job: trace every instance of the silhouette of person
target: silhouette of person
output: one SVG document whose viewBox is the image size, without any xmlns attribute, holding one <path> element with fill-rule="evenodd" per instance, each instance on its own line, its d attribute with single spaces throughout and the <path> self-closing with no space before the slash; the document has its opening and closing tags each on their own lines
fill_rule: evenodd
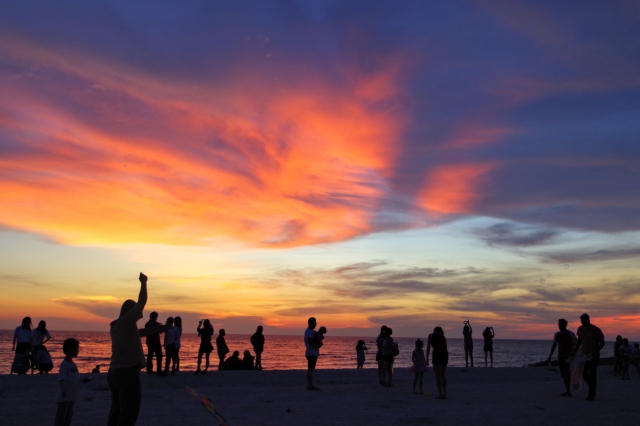
<svg viewBox="0 0 640 426">
<path fill-rule="evenodd" d="M 224 370 L 240 370 L 242 367 L 242 360 L 239 359 L 239 350 L 238 352 L 237 350 L 233 352 L 231 357 L 230 357 L 224 361 Z"/>
<path fill-rule="evenodd" d="M 169 371 L 170 365 L 175 355 L 175 328 L 173 325 L 174 321 L 173 317 L 168 317 L 165 324 L 164 341 L 164 346 L 166 355 L 164 372 L 161 376 L 167 376 Z"/>
<path fill-rule="evenodd" d="M 386 372 L 386 382 L 383 386 L 390 388 L 392 387 L 392 381 L 393 371 L 394 357 L 393 350 L 395 343 L 391 336 L 393 332 L 391 328 L 387 327 L 384 332 L 385 334 L 385 339 L 382 346 L 383 350 L 384 368 Z"/>
<path fill-rule="evenodd" d="M 35 355 L 37 353 L 41 346 L 48 342 L 52 338 L 46 327 L 46 323 L 43 319 L 39 323 L 37 328 L 32 331 L 30 342 L 31 346 L 32 353 Z"/>
<path fill-rule="evenodd" d="M 156 332 L 146 336 L 147 355 L 146 366 L 146 372 L 149 374 L 153 374 L 153 358 L 155 355 L 157 367 L 157 373 L 161 375 L 162 373 L 162 357 L 163 359 L 162 347 L 160 337 L 160 333 Z M 149 314 L 149 321 L 145 324 L 145 328 L 150 328 L 162 325 L 157 321 L 158 317 L 158 313 L 154 311 Z"/>
<path fill-rule="evenodd" d="M 219 329 L 219 335 L 216 339 L 216 347 L 218 352 L 219 362 L 219 370 L 223 370 L 225 367 L 225 360 L 226 354 L 230 351 L 226 343 L 225 339 L 226 333 L 225 329 Z"/>
<path fill-rule="evenodd" d="M 30 345 L 32 333 L 31 326 L 32 328 L 32 321 L 30 317 L 24 317 L 20 326 L 16 327 L 14 334 L 13 342 L 12 347 L 12 351 L 14 351 L 18 354 L 28 353 L 30 349 Z"/>
<path fill-rule="evenodd" d="M 386 383 L 384 366 L 383 347 L 385 336 L 386 325 L 382 325 L 380 332 L 376 339 L 376 348 L 377 346 L 376 361 L 378 366 L 377 373 L 378 371 L 379 384 L 384 386 Z"/>
<path fill-rule="evenodd" d="M 34 366 L 38 369 L 39 373 L 37 374 L 48 374 L 48 372 L 52 371 L 53 367 L 53 363 L 50 355 L 45 345 L 41 345 L 39 350 L 34 357 Z"/>
<path fill-rule="evenodd" d="M 412 354 L 412 365 L 409 370 L 414 373 L 413 390 L 414 394 L 418 392 L 416 392 L 416 386 L 419 382 L 419 392 L 421 395 L 423 391 L 423 380 L 424 372 L 427 371 L 427 366 L 424 352 L 423 351 L 423 340 L 417 339 L 415 343 L 415 348 Z"/>
<path fill-rule="evenodd" d="M 180 316 L 176 316 L 174 320 L 175 345 L 174 355 L 172 359 L 172 375 L 175 371 L 179 371 L 180 358 L 179 357 L 179 351 L 181 346 L 182 328 L 182 321 Z"/>
<path fill-rule="evenodd" d="M 578 340 L 574 349 L 573 356 L 581 347 L 583 355 L 586 357 L 582 376 L 588 386 L 588 395 L 586 399 L 590 401 L 595 400 L 597 381 L 597 367 L 600 357 L 600 351 L 605 345 L 604 336 L 601 329 L 591 323 L 589 315 L 585 313 L 580 316 L 581 324 L 577 331 Z"/>
<path fill-rule="evenodd" d="M 253 370 L 254 368 L 254 356 L 252 356 L 249 350 L 245 350 L 243 354 L 243 356 L 241 368 L 243 370 Z"/>
<path fill-rule="evenodd" d="M 198 336 L 200 337 L 201 341 L 199 348 L 198 355 L 197 368 L 194 374 L 206 374 L 209 366 L 209 362 L 210 354 L 213 350 L 213 346 L 211 342 L 212 337 L 214 333 L 214 329 L 208 319 L 200 320 L 197 329 Z M 205 357 L 205 369 L 201 371 L 201 363 L 203 354 Z"/>
<path fill-rule="evenodd" d="M 358 342 L 355 348 L 356 352 L 357 369 L 362 369 L 365 362 L 365 351 L 367 351 L 367 348 L 364 340 L 358 340 Z"/>
<path fill-rule="evenodd" d="M 140 370 L 146 366 L 142 343 L 140 338 L 155 333 L 164 331 L 163 325 L 141 329 L 137 329 L 137 321 L 143 317 L 143 310 L 146 304 L 148 296 L 147 287 L 147 276 L 140 273 L 139 279 L 141 284 L 137 302 L 130 299 L 125 301 L 122 306 L 119 317 L 110 323 L 110 333 L 112 344 L 112 354 L 107 379 L 111 392 L 112 403 L 109 415 L 108 426 L 129 425 L 135 425 L 139 412 L 141 401 L 141 393 Z"/>
<path fill-rule="evenodd" d="M 564 382 L 566 391 L 559 396 L 572 396 L 571 391 L 571 377 L 570 358 L 573 347 L 576 343 L 577 339 L 574 333 L 566 329 L 568 322 L 564 319 L 558 319 L 558 326 L 560 331 L 555 333 L 550 353 L 547 362 L 549 363 L 557 345 L 558 348 L 558 359 L 560 372 Z"/>
<path fill-rule="evenodd" d="M 485 367 L 487 367 L 487 354 L 489 354 L 491 362 L 491 367 L 493 367 L 493 338 L 495 338 L 495 333 L 492 327 L 486 327 L 482 334 L 484 339 L 484 344 L 483 349 L 485 357 Z"/>
<path fill-rule="evenodd" d="M 437 387 L 439 394 L 436 399 L 447 399 L 447 383 L 445 374 L 448 363 L 448 353 L 447 344 L 443 329 L 440 327 L 435 327 L 430 339 L 429 339 L 428 344 L 433 348 L 432 359 L 432 363 Z"/>
<path fill-rule="evenodd" d="M 328 332 L 327 331 L 326 327 L 322 326 L 318 329 L 318 330 L 314 336 L 314 346 L 318 348 L 320 348 L 324 345 L 323 341 L 325 337 L 324 335 Z"/>
<path fill-rule="evenodd" d="M 250 340 L 256 355 L 255 360 L 255 370 L 262 370 L 261 360 L 263 351 L 264 351 L 264 346 L 265 338 L 263 334 L 263 327 L 258 325 L 256 332 L 251 336 Z"/>
<path fill-rule="evenodd" d="M 619 358 L 621 365 L 621 373 L 622 377 L 621 380 L 630 380 L 630 376 L 628 371 L 634 354 L 633 348 L 629 344 L 628 338 L 624 338 L 621 345 L 619 349 Z"/>
<path fill-rule="evenodd" d="M 308 327 L 305 331 L 304 335 L 305 351 L 305 356 L 307 360 L 307 390 L 319 390 L 319 388 L 313 385 L 313 372 L 316 368 L 317 360 L 320 354 L 320 350 L 315 345 L 315 338 L 316 333 L 314 330 L 317 325 L 316 319 L 313 317 L 308 318 Z"/>
<path fill-rule="evenodd" d="M 464 342 L 465 362 L 466 367 L 469 367 L 469 358 L 471 362 L 471 367 L 474 367 L 473 356 L 473 347 L 472 328 L 469 320 L 464 322 L 463 333 Z"/>
<path fill-rule="evenodd" d="M 613 368 L 614 376 L 618 375 L 621 371 L 621 363 L 619 357 L 619 351 L 622 344 L 623 339 L 621 335 L 617 335 L 616 338 L 613 348 L 614 358 L 614 363 Z"/>
</svg>

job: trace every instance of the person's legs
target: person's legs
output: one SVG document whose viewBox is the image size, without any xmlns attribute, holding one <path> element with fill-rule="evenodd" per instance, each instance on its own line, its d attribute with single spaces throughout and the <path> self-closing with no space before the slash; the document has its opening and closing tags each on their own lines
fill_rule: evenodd
<svg viewBox="0 0 640 426">
<path fill-rule="evenodd" d="M 154 349 L 155 349 L 153 345 L 151 345 L 147 344 L 147 353 L 146 372 L 148 373 L 152 373 L 153 371 L 153 365 Z"/>
<path fill-rule="evenodd" d="M 198 352 L 197 365 L 196 374 L 200 372 L 201 371 L 200 369 L 201 365 L 202 357 L 204 353 L 201 351 Z"/>
<path fill-rule="evenodd" d="M 310 390 L 318 390 L 318 388 L 313 385 L 313 372 L 315 369 L 317 361 L 317 356 L 306 356 L 308 365 L 307 372 L 307 389 Z"/>
<path fill-rule="evenodd" d="M 54 426 L 67 426 L 71 425 L 72 418 L 73 414 L 73 407 L 74 403 L 73 400 L 68 402 L 59 402 L 57 410 L 55 417 L 55 421 Z"/>
<path fill-rule="evenodd" d="M 440 367 L 439 365 L 434 365 L 433 368 L 434 373 L 435 377 L 436 385 L 438 391 L 439 397 L 443 397 L 442 386 L 441 378 Z"/>
<path fill-rule="evenodd" d="M 209 367 L 210 361 L 210 353 L 207 352 L 205 355 L 205 371 L 207 371 Z"/>
<path fill-rule="evenodd" d="M 597 379 L 596 375 L 597 371 L 597 366 L 599 358 L 595 357 L 591 360 L 585 362 L 583 374 L 583 378 L 588 385 L 588 395 L 587 399 L 592 400 L 595 398 L 596 393 Z"/>
<path fill-rule="evenodd" d="M 419 375 L 419 392 L 422 393 L 423 391 L 423 386 L 424 372 L 420 372 Z"/>
<path fill-rule="evenodd" d="M 488 351 L 486 350 L 484 350 L 485 360 L 485 367 L 489 366 L 488 365 L 488 359 L 487 361 Z"/>
<path fill-rule="evenodd" d="M 110 369 L 108 375 L 108 380 L 112 395 L 112 405 L 110 413 L 108 426 L 132 426 L 136 423 L 139 412 L 142 392 L 141 394 L 140 372 L 135 368 L 121 368 L 119 369 Z"/>
<path fill-rule="evenodd" d="M 441 381 L 443 392 L 444 399 L 445 398 L 447 398 L 447 390 L 446 371 L 446 365 L 442 365 L 444 366 L 441 366 Z"/>
<path fill-rule="evenodd" d="M 465 346 L 464 350 L 465 352 L 465 367 L 467 367 L 468 369 L 469 365 L 468 359 L 469 357 L 469 347 Z"/>
<path fill-rule="evenodd" d="M 493 351 L 491 350 L 489 350 L 490 360 L 490 367 L 493 367 Z"/>
<path fill-rule="evenodd" d="M 471 364 L 472 369 L 474 367 L 473 354 L 473 346 L 470 346 L 469 349 L 469 355 L 471 363 Z"/>
<path fill-rule="evenodd" d="M 418 382 L 419 378 L 419 372 L 415 372 L 417 373 L 414 373 L 414 378 L 413 385 L 412 389 L 415 394 L 416 391 L 416 386 Z"/>
<path fill-rule="evenodd" d="M 385 360 L 385 367 L 387 381 L 386 379 L 386 384 L 387 388 L 392 386 L 393 366 L 393 358 L 392 356 L 388 356 Z"/>
<path fill-rule="evenodd" d="M 219 360 L 219 364 L 218 369 L 220 370 L 224 370 L 224 363 L 225 355 L 220 355 L 222 354 L 218 353 Z"/>
<path fill-rule="evenodd" d="M 256 369 L 262 369 L 261 362 L 261 356 L 262 352 L 256 352 Z"/>
<path fill-rule="evenodd" d="M 571 396 L 571 383 L 570 385 L 571 380 L 570 363 L 568 358 L 560 358 L 559 361 L 559 367 L 560 371 L 565 387 L 566 392 L 562 395 Z"/>
<path fill-rule="evenodd" d="M 166 346 L 165 351 L 165 356 L 166 354 L 165 361 L 165 367 L 164 371 L 166 375 L 167 374 L 169 370 L 171 362 L 172 362 L 174 355 L 174 350 L 175 348 L 174 344 L 171 344 Z"/>
<path fill-rule="evenodd" d="M 179 371 L 179 360 L 180 362 L 179 356 L 179 352 L 180 348 L 178 348 L 174 350 L 173 362 L 172 371 Z"/>
</svg>

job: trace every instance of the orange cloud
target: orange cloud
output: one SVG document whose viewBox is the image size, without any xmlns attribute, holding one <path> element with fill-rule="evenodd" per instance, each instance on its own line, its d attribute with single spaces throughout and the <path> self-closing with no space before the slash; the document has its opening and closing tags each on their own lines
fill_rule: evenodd
<svg viewBox="0 0 640 426">
<path fill-rule="evenodd" d="M 475 204 L 480 198 L 479 190 L 486 178 L 486 174 L 496 166 L 490 163 L 475 163 L 473 164 L 463 164 L 438 166 L 429 172 L 426 179 L 426 185 L 419 198 L 419 202 L 422 207 L 437 214 L 459 214 L 470 213 Z"/>
<path fill-rule="evenodd" d="M 54 52 L 12 36 L 0 40 L 0 52 L 17 62 L 36 64 L 43 78 L 33 79 L 28 72 L 4 82 L 0 108 L 10 112 L 0 118 L 4 130 L 14 149 L 0 159 L 0 223 L 49 235 L 70 243 L 147 242 L 177 244 L 201 244 L 217 237 L 229 237 L 257 245 L 291 246 L 341 240 L 372 231 L 368 217 L 385 194 L 385 182 L 395 158 L 402 121 L 390 108 L 380 108 L 379 101 L 392 99 L 397 92 L 394 67 L 361 74 L 361 80 L 349 74 L 341 86 L 307 71 L 278 86 L 263 85 L 265 71 L 245 69 L 223 81 L 174 81 L 76 52 Z"/>
</svg>

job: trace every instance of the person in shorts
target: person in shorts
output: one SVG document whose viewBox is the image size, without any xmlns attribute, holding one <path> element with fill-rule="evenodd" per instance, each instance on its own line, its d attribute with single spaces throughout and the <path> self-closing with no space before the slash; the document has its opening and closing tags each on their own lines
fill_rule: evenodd
<svg viewBox="0 0 640 426">
<path fill-rule="evenodd" d="M 57 402 L 58 407 L 55 417 L 55 426 L 67 426 L 71 425 L 75 401 L 79 395 L 80 378 L 78 368 L 73 359 L 79 355 L 79 341 L 72 338 L 64 340 L 63 347 L 64 359 L 60 365 L 58 377 L 58 382 L 59 386 Z"/>
<path fill-rule="evenodd" d="M 320 352 L 319 348 L 314 347 L 316 331 L 314 330 L 317 325 L 316 319 L 313 317 L 308 318 L 308 327 L 305 331 L 304 336 L 305 348 L 306 346 L 305 354 L 308 366 L 307 371 L 307 390 L 319 390 L 319 388 L 313 385 L 313 381 L 312 378 Z"/>
<path fill-rule="evenodd" d="M 577 342 L 577 338 L 575 334 L 567 329 L 568 322 L 564 319 L 558 319 L 558 326 L 560 331 L 555 333 L 550 353 L 547 362 L 549 363 L 557 345 L 558 348 L 558 359 L 560 372 L 564 382 L 566 391 L 559 396 L 572 396 L 571 391 L 571 386 L 570 357 L 574 346 Z"/>
</svg>

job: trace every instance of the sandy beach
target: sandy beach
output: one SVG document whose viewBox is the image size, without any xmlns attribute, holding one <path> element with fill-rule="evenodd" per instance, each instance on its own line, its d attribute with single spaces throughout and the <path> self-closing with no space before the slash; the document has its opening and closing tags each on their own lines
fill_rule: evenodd
<svg viewBox="0 0 640 426">
<path fill-rule="evenodd" d="M 315 375 L 320 391 L 306 391 L 304 371 L 213 371 L 205 376 L 195 376 L 189 371 L 165 378 L 142 373 L 143 398 L 138 425 L 184 425 L 217 424 L 216 420 L 184 388 L 189 386 L 209 397 L 231 426 L 246 425 L 439 425 L 468 424 L 499 425 L 583 424 L 588 425 L 637 425 L 640 420 L 640 408 L 637 402 L 640 395 L 640 381 L 633 370 L 632 380 L 622 381 L 612 376 L 609 365 L 600 369 L 597 401 L 585 401 L 585 389 L 571 399 L 557 396 L 564 390 L 556 368 L 451 368 L 447 371 L 449 400 L 434 400 L 435 386 L 431 369 L 425 376 L 425 391 L 431 392 L 432 396 L 416 395 L 411 393 L 412 373 L 403 369 L 395 372 L 393 389 L 386 389 L 378 385 L 375 370 L 317 370 Z M 36 424 L 52 424 L 56 408 L 56 374 L 27 376 L 0 376 L 0 413 L 3 425 Z M 76 403 L 73 425 L 105 425 L 111 400 L 105 374 L 93 374 L 94 380 L 82 386 L 80 399 Z"/>
</svg>

